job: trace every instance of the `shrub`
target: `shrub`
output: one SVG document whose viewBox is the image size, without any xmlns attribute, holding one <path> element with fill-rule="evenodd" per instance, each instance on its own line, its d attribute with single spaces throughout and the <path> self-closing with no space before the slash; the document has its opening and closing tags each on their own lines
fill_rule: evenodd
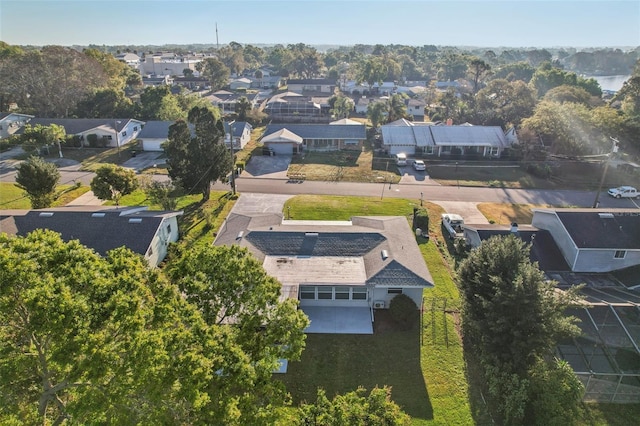
<svg viewBox="0 0 640 426">
<path fill-rule="evenodd" d="M 90 147 L 95 148 L 98 146 L 98 136 L 95 134 L 88 134 L 86 137 Z"/>
<path fill-rule="evenodd" d="M 423 208 L 414 208 L 413 225 L 414 230 L 418 228 L 422 229 L 423 233 L 428 233 L 429 225 L 429 218 L 428 211 Z"/>
<path fill-rule="evenodd" d="M 402 329 L 409 330 L 417 323 L 419 316 L 418 307 L 412 299 L 406 295 L 402 294 L 398 294 L 390 301 L 389 311 L 392 318 L 400 325 Z"/>
</svg>

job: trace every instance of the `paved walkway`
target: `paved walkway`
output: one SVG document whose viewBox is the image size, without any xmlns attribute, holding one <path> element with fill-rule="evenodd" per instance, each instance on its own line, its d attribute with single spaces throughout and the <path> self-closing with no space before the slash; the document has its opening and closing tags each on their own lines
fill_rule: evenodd
<svg viewBox="0 0 640 426">
<path fill-rule="evenodd" d="M 104 202 L 96 197 L 92 191 L 89 191 L 67 204 L 67 206 L 98 206 L 103 204 Z"/>
</svg>

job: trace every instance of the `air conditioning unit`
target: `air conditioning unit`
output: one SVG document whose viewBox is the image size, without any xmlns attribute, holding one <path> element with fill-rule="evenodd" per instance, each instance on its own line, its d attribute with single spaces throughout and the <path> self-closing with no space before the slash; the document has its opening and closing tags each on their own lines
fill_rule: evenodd
<svg viewBox="0 0 640 426">
<path fill-rule="evenodd" d="M 378 300 L 380 301 L 374 301 L 374 303 L 373 307 L 376 309 L 384 309 L 385 307 L 385 301 Z"/>
</svg>

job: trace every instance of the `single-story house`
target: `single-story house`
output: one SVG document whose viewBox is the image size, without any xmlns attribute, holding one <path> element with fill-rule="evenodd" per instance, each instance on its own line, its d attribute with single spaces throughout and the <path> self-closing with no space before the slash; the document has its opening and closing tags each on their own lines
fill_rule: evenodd
<svg viewBox="0 0 640 426">
<path fill-rule="evenodd" d="M 0 210 L 0 230 L 10 235 L 24 236 L 37 229 L 47 229 L 60 233 L 64 241 L 76 240 L 103 256 L 110 250 L 124 246 L 143 256 L 150 266 L 155 267 L 166 257 L 168 244 L 179 240 L 177 217 L 184 213 L 180 211 L 149 211 L 147 207 L 110 208 L 102 206 L 74 206 L 32 210 Z"/>
<path fill-rule="evenodd" d="M 239 78 L 235 79 L 232 79 L 229 84 L 230 89 L 233 90 L 241 90 L 239 89 L 245 90 L 249 89 L 251 86 L 252 81 L 248 78 Z"/>
<path fill-rule="evenodd" d="M 210 89 L 210 80 L 204 77 L 188 76 L 174 78 L 174 85 L 184 87 L 192 91 L 197 91 L 206 90 Z"/>
<path fill-rule="evenodd" d="M 231 124 L 227 122 L 224 122 L 225 138 L 225 145 L 230 148 L 230 138 L 229 136 L 230 130 L 230 126 L 233 132 L 233 149 L 238 150 L 242 149 L 251 139 L 251 133 L 253 128 L 250 123 L 242 121 L 237 121 Z"/>
<path fill-rule="evenodd" d="M 336 80 L 328 79 L 290 79 L 286 81 L 288 90 L 301 93 L 306 92 L 314 92 L 327 93 L 331 95 L 334 93 L 336 86 Z"/>
<path fill-rule="evenodd" d="M 537 228 L 531 225 L 519 225 L 513 222 L 511 225 L 491 224 L 464 224 L 462 227 L 465 240 L 470 247 L 475 248 L 479 246 L 481 242 L 495 236 L 515 235 L 526 243 L 531 245 L 530 258 L 531 262 L 537 262 L 541 270 L 546 271 L 570 271 L 569 266 L 564 259 L 550 232 L 546 230 Z"/>
<path fill-rule="evenodd" d="M 174 124 L 174 121 L 147 121 L 138 135 L 137 139 L 140 140 L 143 151 L 163 151 L 162 144 L 168 139 L 169 127 Z"/>
<path fill-rule="evenodd" d="M 219 108 L 223 114 L 230 114 L 235 112 L 236 102 L 242 97 L 246 97 L 253 109 L 255 105 L 256 94 L 248 93 L 234 93 L 224 90 L 219 90 L 210 95 L 203 97 L 206 99 L 214 106 Z"/>
<path fill-rule="evenodd" d="M 0 139 L 5 138 L 12 135 L 25 126 L 34 116 L 30 115 L 10 112 L 6 113 L 0 113 Z"/>
<path fill-rule="evenodd" d="M 322 106 L 318 103 L 314 102 L 312 98 L 292 91 L 288 91 L 270 97 L 265 106 L 264 112 L 272 117 L 284 117 L 288 116 L 305 117 L 311 116 L 316 117 L 322 116 Z"/>
<path fill-rule="evenodd" d="M 549 231 L 552 235 L 563 257 L 573 272 L 609 272 L 633 266 L 640 265 L 640 212 L 636 209 L 539 209 L 535 208 L 532 220 L 532 226 Z"/>
<path fill-rule="evenodd" d="M 410 155 L 420 154 L 437 157 L 445 157 L 453 155 L 495 158 L 500 156 L 505 149 L 511 146 L 506 137 L 504 132 L 499 126 L 447 125 L 436 125 L 424 122 L 412 122 L 401 119 L 381 127 L 382 141 L 383 148 L 390 154 L 404 153 Z"/>
<path fill-rule="evenodd" d="M 33 126 L 38 125 L 48 126 L 52 124 L 60 125 L 65 129 L 67 136 L 77 136 L 80 142 L 84 146 L 90 146 L 91 139 L 94 139 L 88 135 L 96 135 L 97 139 L 97 146 L 115 147 L 124 145 L 136 139 L 142 128 L 145 122 L 139 120 L 128 118 L 100 119 L 62 119 L 40 118 L 33 118 L 28 123 Z"/>
<path fill-rule="evenodd" d="M 391 216 L 352 217 L 350 221 L 308 221 L 286 220 L 279 214 L 262 213 L 248 214 L 232 214 L 226 220 L 215 240 L 214 245 L 238 245 L 245 248 L 261 262 L 267 273 L 282 283 L 281 299 L 291 298 L 299 300 L 301 308 L 311 320 L 311 325 L 307 332 L 372 333 L 373 309 L 386 309 L 397 294 L 407 294 L 420 308 L 423 289 L 434 287 L 433 279 L 416 243 L 415 237 L 405 217 Z M 326 315 L 327 310 L 335 310 L 336 315 L 357 315 L 356 321 L 365 324 L 357 331 L 348 331 L 349 323 L 334 331 L 315 329 L 322 321 L 318 316 L 318 308 Z"/>
<path fill-rule="evenodd" d="M 271 124 L 266 127 L 262 140 L 263 144 L 273 149 L 275 153 L 289 155 L 307 150 L 312 151 L 323 151 L 347 149 L 351 149 L 360 151 L 366 139 L 366 129 L 362 123 L 356 124 Z"/>
</svg>

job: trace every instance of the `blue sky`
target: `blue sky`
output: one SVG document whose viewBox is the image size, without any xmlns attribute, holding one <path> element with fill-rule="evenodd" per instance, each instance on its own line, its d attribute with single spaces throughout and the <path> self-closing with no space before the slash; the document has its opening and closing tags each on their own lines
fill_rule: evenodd
<svg viewBox="0 0 640 426">
<path fill-rule="evenodd" d="M 259 44 L 291 43 L 352 45 L 357 44 L 386 44 L 500 47 L 601 47 L 640 46 L 640 1 L 575 0 L 445 1 L 425 0 L 403 1 L 364 0 L 230 1 L 206 0 L 74 0 L 0 0 L 0 39 L 10 44 L 58 45 L 122 45 L 216 43 L 215 27 L 217 22 L 219 44 L 232 42 Z"/>
</svg>

